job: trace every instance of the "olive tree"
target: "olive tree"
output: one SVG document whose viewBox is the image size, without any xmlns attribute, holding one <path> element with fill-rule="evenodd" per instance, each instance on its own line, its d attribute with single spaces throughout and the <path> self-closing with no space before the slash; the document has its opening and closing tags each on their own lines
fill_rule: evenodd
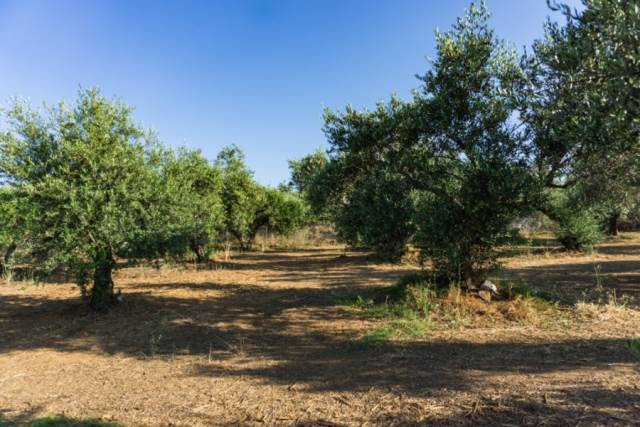
<svg viewBox="0 0 640 427">
<path fill-rule="evenodd" d="M 544 187 L 572 192 L 565 200 L 573 200 L 577 194 L 582 194 L 581 201 L 589 203 L 588 209 L 605 216 L 610 234 L 616 234 L 618 220 L 635 201 L 640 146 L 640 54 L 637 48 L 640 43 L 640 8 L 635 1 L 583 0 L 584 8 L 579 12 L 563 4 L 549 1 L 551 9 L 562 12 L 565 23 L 547 22 L 545 26 L 545 37 L 535 42 L 531 54 L 524 55 L 523 62 L 527 77 L 519 91 L 520 101 L 519 117 L 528 128 L 535 159 L 534 170 Z M 559 213 L 572 211 L 554 209 L 555 198 L 543 199 L 539 208 L 554 220 L 567 222 Z"/>
<path fill-rule="evenodd" d="M 304 194 L 308 192 L 314 180 L 320 171 L 326 166 L 328 161 L 326 153 L 321 150 L 316 150 L 315 152 L 296 160 L 292 160 L 288 161 L 291 177 L 289 185 L 302 194 Z"/>
<path fill-rule="evenodd" d="M 275 232 L 287 234 L 299 227 L 304 221 L 307 210 L 303 200 L 298 196 L 287 191 L 268 188 L 259 184 L 253 179 L 252 172 L 247 168 L 242 151 L 237 146 L 231 146 L 223 149 L 219 155 L 216 164 L 221 168 L 222 178 L 222 198 L 225 215 L 225 232 L 231 234 L 238 242 L 242 251 L 251 250 L 258 232 L 262 227 L 269 226 Z"/>
<path fill-rule="evenodd" d="M 437 34 L 436 56 L 432 67 L 422 78 L 423 88 L 416 101 L 424 115 L 424 122 L 419 129 L 416 162 L 412 164 L 416 169 L 416 187 L 420 191 L 416 242 L 423 252 L 448 279 L 478 282 L 496 265 L 497 255 L 495 249 L 515 218 L 527 212 L 537 188 L 529 170 L 527 145 L 513 118 L 516 106 L 513 100 L 514 89 L 523 75 L 515 52 L 495 36 L 488 23 L 489 15 L 484 4 L 472 5 L 449 32 Z"/>
<path fill-rule="evenodd" d="M 187 248 L 192 252 L 197 262 L 204 262 L 214 248 L 224 227 L 224 210 L 222 200 L 222 176 L 219 168 L 210 163 L 199 151 L 190 151 L 184 148 L 174 152 L 169 152 L 166 156 L 162 169 L 164 180 L 164 191 L 167 199 L 165 203 L 168 212 L 164 219 L 166 223 L 163 229 L 168 237 L 167 245 L 171 253 L 184 253 Z"/>
<path fill-rule="evenodd" d="M 130 251 L 131 244 L 147 233 L 157 206 L 156 190 L 160 182 L 159 172 L 149 162 L 154 145 L 150 143 L 151 136 L 134 123 L 131 117 L 131 108 L 116 100 L 106 99 L 97 89 L 81 90 L 72 109 L 62 103 L 46 110 L 46 114 L 32 109 L 24 103 L 17 101 L 6 115 L 8 130 L 0 136 L 0 174 L 17 195 L 29 205 L 29 212 L 24 218 L 25 230 L 32 254 L 50 271 L 63 266 L 73 273 L 83 293 L 88 296 L 90 307 L 103 311 L 110 306 L 114 293 L 112 274 L 117 254 Z"/>
<path fill-rule="evenodd" d="M 257 232 L 255 225 L 256 219 L 260 214 L 261 207 L 264 203 L 264 195 L 259 186 L 254 180 L 252 172 L 247 168 L 242 150 L 236 146 L 232 145 L 223 149 L 219 154 L 215 164 L 220 168 L 222 176 L 222 197 L 224 209 L 225 225 L 225 233 L 229 234 L 237 240 L 242 250 L 249 250 L 252 242 L 252 238 Z"/>
<path fill-rule="evenodd" d="M 531 174 L 525 140 L 513 119 L 516 108 L 513 98 L 513 91 L 522 74 L 516 54 L 495 36 L 488 24 L 488 13 L 482 3 L 472 5 L 449 32 L 437 34 L 436 56 L 431 68 L 421 79 L 422 85 L 410 101 L 404 102 L 395 98 L 371 111 L 359 111 L 349 108 L 342 114 L 327 112 L 325 129 L 330 145 L 331 162 L 324 177 L 330 177 L 328 187 L 335 195 L 324 198 L 335 202 L 337 225 L 353 240 L 359 239 L 388 258 L 397 259 L 405 249 L 405 243 L 412 241 L 435 266 L 446 280 L 479 281 L 496 263 L 496 246 L 516 217 L 525 214 L 538 189 Z"/>
</svg>

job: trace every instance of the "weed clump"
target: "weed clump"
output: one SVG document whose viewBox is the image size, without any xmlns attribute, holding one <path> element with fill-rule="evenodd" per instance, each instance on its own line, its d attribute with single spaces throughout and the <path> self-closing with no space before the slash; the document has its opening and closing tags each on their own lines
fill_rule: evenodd
<svg viewBox="0 0 640 427">
<path fill-rule="evenodd" d="M 378 302 L 383 302 L 392 305 L 395 309 L 401 313 L 412 313 L 428 318 L 434 300 L 437 296 L 437 290 L 432 284 L 424 275 L 415 273 L 404 276 L 394 285 L 384 290 L 377 298 Z"/>
<path fill-rule="evenodd" d="M 367 345 L 386 341 L 395 337 L 409 337 L 416 338 L 424 335 L 429 325 L 430 315 L 437 296 L 437 290 L 423 274 L 411 274 L 401 278 L 396 284 L 368 296 L 357 295 L 341 299 L 338 303 L 360 309 L 366 317 L 384 320 L 385 325 L 362 338 L 360 344 Z"/>
</svg>

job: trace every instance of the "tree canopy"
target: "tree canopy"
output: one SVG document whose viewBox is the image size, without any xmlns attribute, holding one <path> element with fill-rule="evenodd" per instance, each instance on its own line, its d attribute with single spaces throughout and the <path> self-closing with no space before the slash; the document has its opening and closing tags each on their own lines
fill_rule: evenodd
<svg viewBox="0 0 640 427">
<path fill-rule="evenodd" d="M 228 232 L 236 237 L 242 249 L 249 249 L 259 229 L 265 225 L 279 233 L 289 233 L 302 224 L 306 214 L 305 203 L 295 194 L 262 186 L 255 182 L 244 163 L 242 152 L 234 145 L 223 149 L 215 163 L 211 163 L 198 152 L 185 149 L 172 150 L 161 146 L 154 134 L 133 123 L 131 108 L 119 101 L 107 99 L 96 89 L 80 90 L 77 101 L 71 109 L 62 103 L 43 112 L 32 109 L 18 100 L 6 114 L 8 130 L 0 135 L 0 178 L 4 184 L 0 189 L 0 212 L 4 220 L 0 232 L 0 247 L 4 248 L 3 269 L 19 244 L 45 272 L 61 271 L 73 275 L 92 308 L 105 311 L 115 298 L 112 274 L 119 258 L 154 258 L 192 254 L 198 263 L 205 261 Z"/>
<path fill-rule="evenodd" d="M 574 241 L 597 241 L 597 232 L 607 218 L 610 230 L 617 230 L 616 219 L 637 204 L 640 94 L 638 90 L 640 19 L 636 2 L 588 0 L 582 13 L 552 2 L 549 6 L 566 17 L 564 25 L 547 21 L 544 39 L 534 42 L 532 51 L 520 56 L 491 30 L 485 3 L 474 3 L 449 31 L 436 34 L 436 55 L 428 71 L 419 78 L 422 83 L 408 102 L 393 98 L 387 103 L 380 103 L 373 111 L 348 108 L 343 112 L 325 112 L 325 132 L 330 145 L 330 161 L 312 178 L 309 201 L 329 211 L 341 237 L 350 244 L 364 244 L 387 259 L 399 259 L 409 243 L 417 247 L 424 259 L 429 259 L 446 280 L 479 282 L 496 263 L 496 249 L 515 219 L 539 209 L 560 223 L 561 241 L 575 248 Z"/>
</svg>

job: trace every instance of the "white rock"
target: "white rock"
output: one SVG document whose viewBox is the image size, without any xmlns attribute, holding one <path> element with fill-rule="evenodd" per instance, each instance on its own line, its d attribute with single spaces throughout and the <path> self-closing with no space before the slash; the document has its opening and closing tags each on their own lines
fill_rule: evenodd
<svg viewBox="0 0 640 427">
<path fill-rule="evenodd" d="M 495 294 L 499 293 L 498 292 L 497 286 L 492 282 L 488 280 L 486 280 L 481 284 L 480 289 L 489 291 Z"/>
</svg>

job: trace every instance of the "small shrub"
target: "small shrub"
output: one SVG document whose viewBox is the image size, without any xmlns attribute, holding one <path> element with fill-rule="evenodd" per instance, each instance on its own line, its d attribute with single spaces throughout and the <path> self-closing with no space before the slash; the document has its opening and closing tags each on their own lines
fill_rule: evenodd
<svg viewBox="0 0 640 427">
<path fill-rule="evenodd" d="M 407 309 L 420 315 L 425 319 L 429 317 L 434 298 L 436 297 L 436 292 L 429 286 L 424 287 L 412 285 L 406 288 L 403 305 Z"/>
<path fill-rule="evenodd" d="M 589 250 L 604 239 L 604 235 L 600 223 L 589 210 L 581 210 L 565 213 L 561 218 L 556 233 L 558 240 L 566 249 L 573 250 Z"/>
<path fill-rule="evenodd" d="M 404 276 L 394 285 L 384 290 L 374 301 L 387 304 L 399 315 L 410 311 L 426 319 L 429 315 L 433 301 L 437 296 L 436 290 L 428 279 L 424 275 L 417 273 Z"/>
<path fill-rule="evenodd" d="M 340 299 L 339 303 L 363 310 L 363 314 L 369 318 L 383 319 L 387 321 L 386 326 L 363 338 L 362 343 L 368 344 L 374 342 L 385 341 L 395 336 L 401 336 L 418 337 L 423 335 L 428 326 L 431 309 L 437 293 L 423 274 L 411 274 L 401 278 L 398 283 L 377 294 L 374 298 L 358 295 Z"/>
<path fill-rule="evenodd" d="M 373 300 L 369 297 L 358 294 L 352 294 L 344 296 L 340 296 L 335 299 L 335 305 L 345 306 L 362 309 L 367 307 L 373 304 Z"/>
<path fill-rule="evenodd" d="M 418 315 L 415 311 L 409 310 L 403 310 L 400 317 L 390 322 L 390 326 L 395 334 L 395 335 L 406 336 L 416 338 L 423 336 L 428 326 L 428 320 Z"/>
<path fill-rule="evenodd" d="M 411 273 L 400 278 L 398 282 L 384 291 L 385 300 L 396 303 L 405 301 L 407 297 L 408 292 L 414 292 L 409 289 L 428 289 L 433 291 L 433 287 L 431 282 L 424 274 L 418 273 Z"/>
</svg>

